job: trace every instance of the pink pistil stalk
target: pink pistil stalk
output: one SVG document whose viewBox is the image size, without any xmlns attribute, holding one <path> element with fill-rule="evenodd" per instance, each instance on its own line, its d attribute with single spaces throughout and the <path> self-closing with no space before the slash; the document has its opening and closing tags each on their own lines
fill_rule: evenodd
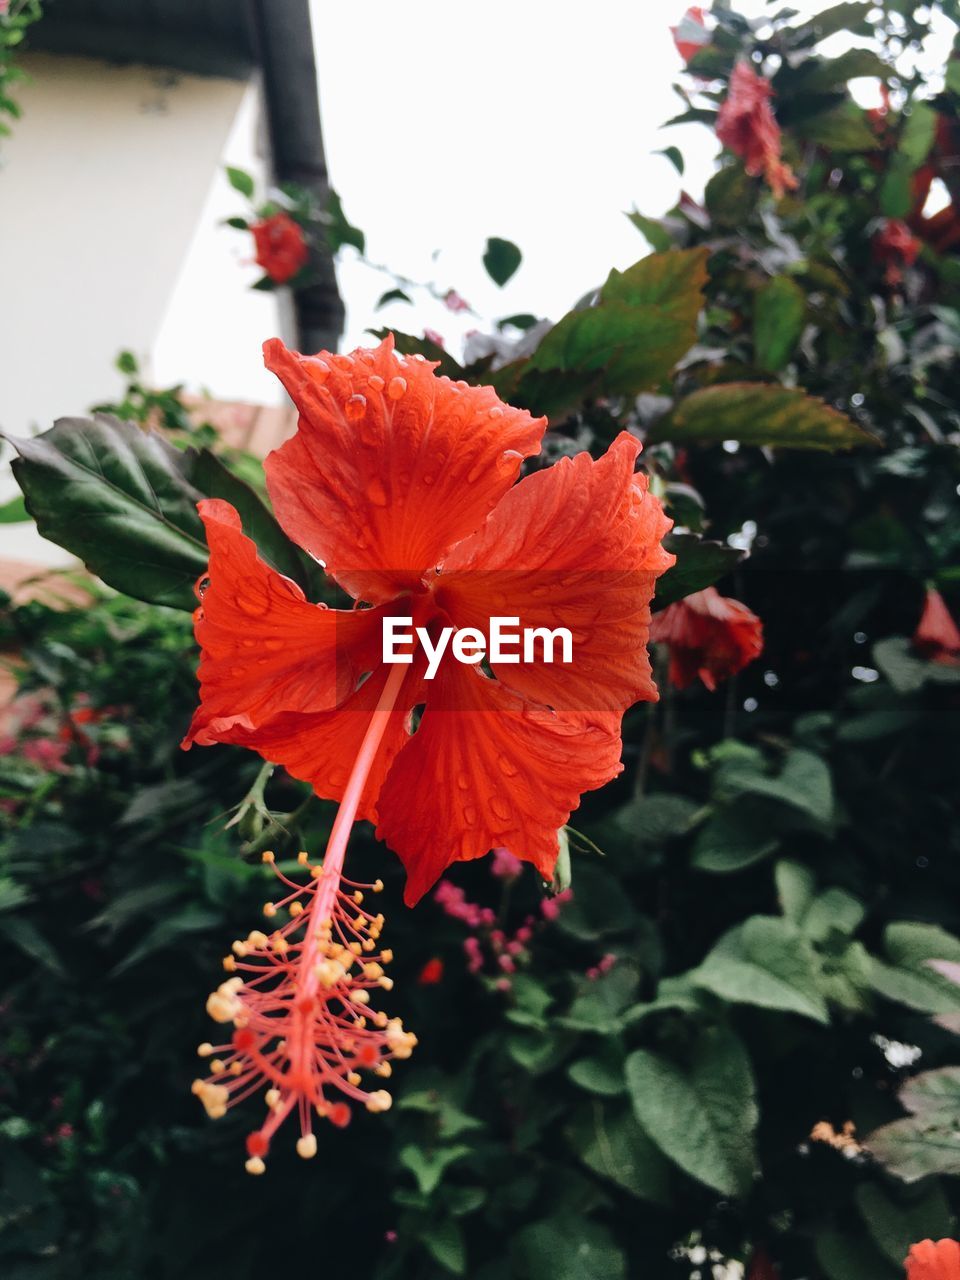
<svg viewBox="0 0 960 1280">
<path fill-rule="evenodd" d="M 206 1007 L 213 1020 L 235 1026 L 229 1044 L 199 1046 L 199 1056 L 211 1058 L 209 1077 L 194 1082 L 193 1089 L 212 1119 L 223 1115 L 227 1109 L 266 1085 L 267 1119 L 247 1139 L 247 1172 L 260 1175 L 274 1133 L 296 1108 L 301 1132 L 296 1151 L 306 1159 L 317 1153 L 313 1113 L 342 1128 L 351 1120 L 351 1110 L 344 1097 L 378 1113 L 390 1107 L 391 1095 L 383 1089 L 368 1092 L 361 1087 L 363 1070 L 383 1078 L 392 1074 L 391 1059 L 409 1058 L 417 1039 L 398 1020 L 368 1009 L 371 989 L 391 990 L 392 982 L 383 972 L 393 953 L 376 949 L 384 918 L 363 907 L 364 891 L 380 892 L 383 882 L 363 886 L 342 877 L 348 839 L 368 776 L 407 671 L 401 664 L 390 673 L 359 751 L 332 830 L 322 866 L 311 865 L 307 853 L 299 854 L 300 864 L 310 869 L 310 879 L 302 886 L 287 878 L 275 865 L 272 852 L 262 856 L 290 892 L 280 902 L 267 902 L 263 913 L 271 919 L 284 910 L 290 917 L 270 935 L 258 930 L 235 942 L 223 965 L 232 975 L 210 996 Z"/>
</svg>

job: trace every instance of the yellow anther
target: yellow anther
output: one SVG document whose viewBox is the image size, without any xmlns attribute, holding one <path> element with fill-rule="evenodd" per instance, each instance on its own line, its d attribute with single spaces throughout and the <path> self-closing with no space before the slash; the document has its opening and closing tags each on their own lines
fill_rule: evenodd
<svg viewBox="0 0 960 1280">
<path fill-rule="evenodd" d="M 315 1135 L 311 1133 L 301 1137 L 297 1142 L 296 1149 L 299 1156 L 304 1159 L 311 1159 L 317 1154 L 317 1141 Z"/>
<path fill-rule="evenodd" d="M 365 989 L 360 989 L 353 992 L 351 998 L 354 1004 L 358 1004 L 365 1005 L 369 1003 L 370 996 L 368 991 Z"/>
<path fill-rule="evenodd" d="M 348 944 L 348 949 L 356 956 L 360 956 L 362 951 L 362 944 L 358 941 L 353 941 Z"/>
<path fill-rule="evenodd" d="M 239 940 L 235 940 L 232 944 L 232 951 L 238 956 L 242 957 L 246 955 L 248 950 L 247 945 L 243 942 Z"/>
<path fill-rule="evenodd" d="M 311 877 L 314 879 L 319 879 L 323 874 L 323 868 L 320 866 L 313 866 L 311 869 Z"/>
<path fill-rule="evenodd" d="M 381 879 L 377 879 L 374 883 L 371 890 L 375 893 L 379 893 L 383 891 L 384 887 L 383 881 Z"/>
<path fill-rule="evenodd" d="M 388 1019 L 386 1013 L 381 1010 L 373 1014 L 373 1021 L 376 1026 L 381 1029 L 387 1026 Z"/>
<path fill-rule="evenodd" d="M 225 1069 L 225 1065 L 223 1061 L 219 1059 L 213 1059 L 210 1063 L 210 1069 L 212 1074 L 217 1075 L 223 1073 Z"/>
<path fill-rule="evenodd" d="M 236 958 L 232 955 L 228 955 L 223 958 L 222 965 L 225 971 L 232 972 L 236 972 Z"/>
<path fill-rule="evenodd" d="M 309 855 L 307 851 L 302 850 L 298 852 L 297 859 L 298 863 L 302 866 L 309 866 Z"/>
<path fill-rule="evenodd" d="M 394 985 L 393 979 L 385 976 L 379 979 L 379 984 L 380 988 L 386 991 L 390 991 L 393 989 Z"/>
<path fill-rule="evenodd" d="M 375 943 L 372 937 L 371 937 L 364 940 L 362 944 L 362 949 L 367 952 L 373 951 L 375 948 Z"/>
<path fill-rule="evenodd" d="M 368 1096 L 366 1103 L 367 1110 L 371 1112 L 383 1112 L 389 1109 L 392 1104 L 392 1096 L 385 1090 L 377 1090 Z"/>
<path fill-rule="evenodd" d="M 245 1168 L 248 1173 L 252 1175 L 262 1175 L 265 1171 L 266 1166 L 262 1158 L 254 1156 L 248 1159 L 245 1164 Z"/>
<path fill-rule="evenodd" d="M 263 905 L 263 913 L 266 917 L 271 918 L 276 915 L 277 911 L 276 903 L 268 902 Z"/>
<path fill-rule="evenodd" d="M 199 1098 L 208 1116 L 213 1119 L 221 1118 L 226 1113 L 229 1094 L 227 1086 L 213 1084 L 200 1080 L 195 1080 L 191 1087 L 192 1093 Z"/>
<path fill-rule="evenodd" d="M 380 1077 L 385 1078 L 389 1078 L 392 1074 L 392 1066 L 390 1062 L 385 1061 L 374 1069 L 374 1073 Z"/>
<path fill-rule="evenodd" d="M 361 915 L 357 915 L 353 921 L 353 927 L 358 930 L 362 929 L 366 924 L 366 918 Z"/>
<path fill-rule="evenodd" d="M 205 1057 L 209 1057 L 214 1051 L 212 1044 L 209 1042 L 203 1042 L 198 1046 L 197 1051 L 198 1056 Z"/>
<path fill-rule="evenodd" d="M 248 936 L 246 941 L 248 946 L 252 947 L 261 948 L 265 947 L 268 941 L 267 936 L 261 930 L 252 930 Z"/>
<path fill-rule="evenodd" d="M 363 902 L 364 895 L 360 890 L 356 890 L 352 895 L 352 900 L 358 905 Z"/>
<path fill-rule="evenodd" d="M 266 850 L 262 852 L 261 858 L 263 863 L 267 864 L 271 864 L 275 862 L 275 855 L 273 851 Z"/>
<path fill-rule="evenodd" d="M 358 1072 L 352 1071 L 348 1073 L 346 1078 L 349 1083 L 354 1086 L 358 1086 L 361 1082 L 362 1077 Z"/>
<path fill-rule="evenodd" d="M 272 1109 L 279 1105 L 281 1098 L 280 1090 L 276 1088 L 269 1088 L 265 1094 L 265 1101 L 267 1106 Z"/>
<path fill-rule="evenodd" d="M 243 1067 L 242 1063 L 238 1061 L 234 1061 L 229 1068 L 230 1074 L 236 1076 L 242 1074 Z"/>
<path fill-rule="evenodd" d="M 209 1016 L 218 1022 L 224 1023 L 234 1021 L 242 1014 L 243 1006 L 236 993 L 244 985 L 241 977 L 233 977 L 220 985 L 217 990 L 208 997 L 206 1008 Z"/>
<path fill-rule="evenodd" d="M 381 960 L 383 964 L 388 964 L 392 962 L 394 958 L 394 954 L 392 949 L 384 949 L 381 954 Z"/>
<path fill-rule="evenodd" d="M 298 901 L 293 901 L 289 907 L 289 912 L 292 917 L 298 916 L 303 913 L 304 908 L 302 903 Z"/>
<path fill-rule="evenodd" d="M 363 965 L 362 970 L 364 977 L 372 980 L 377 979 L 382 977 L 384 972 L 380 964 L 376 962 L 368 962 Z"/>
</svg>

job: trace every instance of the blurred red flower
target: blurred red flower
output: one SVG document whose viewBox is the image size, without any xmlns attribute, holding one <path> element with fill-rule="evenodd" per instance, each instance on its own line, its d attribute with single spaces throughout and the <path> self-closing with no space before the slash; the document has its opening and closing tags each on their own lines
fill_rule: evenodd
<svg viewBox="0 0 960 1280">
<path fill-rule="evenodd" d="M 546 422 L 502 403 L 492 389 L 438 377 L 423 358 L 399 356 L 388 337 L 376 350 L 303 358 L 273 339 L 265 345 L 266 360 L 300 409 L 299 432 L 265 460 L 267 486 L 280 524 L 363 608 L 341 611 L 309 604 L 300 588 L 261 560 L 232 505 L 213 498 L 199 503 L 210 549 L 209 573 L 195 621 L 200 657 L 201 703 L 183 745 L 223 742 L 248 746 L 328 797 L 343 802 L 354 763 L 374 716 L 381 727 L 352 793 L 357 816 L 377 822 L 377 835 L 399 854 L 407 870 L 406 900 L 413 905 L 453 861 L 480 858 L 497 846 L 517 850 L 550 880 L 558 854 L 558 832 L 585 793 L 621 773 L 620 717 L 634 701 L 657 699 L 646 648 L 656 578 L 674 562 L 660 544 L 671 523 L 634 468 L 641 445 L 624 431 L 597 462 L 584 452 L 516 482 L 522 460 L 538 451 Z M 491 662 L 493 676 L 445 655 L 433 680 L 425 682 L 422 649 L 409 667 L 383 664 L 383 617 L 411 617 L 418 628 L 453 625 L 489 633 L 491 616 L 519 617 L 520 629 L 565 626 L 574 635 L 574 663 Z M 410 713 L 416 705 L 426 707 L 415 733 Z"/>
<path fill-rule="evenodd" d="M 747 1273 L 747 1280 L 779 1280 L 780 1272 L 765 1249 L 761 1246 L 754 1250 Z"/>
<path fill-rule="evenodd" d="M 960 1244 L 952 1239 L 943 1239 L 937 1242 L 927 1239 L 912 1246 L 906 1261 L 906 1280 L 960 1280 Z"/>
<path fill-rule="evenodd" d="M 887 218 L 873 237 L 871 243 L 872 254 L 876 262 L 886 267 L 885 276 L 887 283 L 891 285 L 899 284 L 902 279 L 902 267 L 914 265 L 921 247 L 921 241 L 913 235 L 906 223 L 898 219 Z"/>
<path fill-rule="evenodd" d="M 704 9 L 692 5 L 686 12 L 678 25 L 670 28 L 677 50 L 684 62 L 688 63 L 695 54 L 710 43 L 710 36 L 706 29 Z"/>
<path fill-rule="evenodd" d="M 438 985 L 442 981 L 444 974 L 444 961 L 438 957 L 434 957 L 425 964 L 418 975 L 417 981 L 420 986 Z"/>
<path fill-rule="evenodd" d="M 751 176 L 764 178 L 777 199 L 781 198 L 786 190 L 796 189 L 798 182 L 791 169 L 781 159 L 781 133 L 771 106 L 772 85 L 748 63 L 740 61 L 734 68 L 726 97 L 717 115 L 716 132 L 719 142 L 744 161 L 746 172 Z"/>
<path fill-rule="evenodd" d="M 940 593 L 931 587 L 927 592 L 922 616 L 912 639 L 914 648 L 920 655 L 928 660 L 948 665 L 957 665 L 960 661 L 960 630 L 954 622 Z"/>
<path fill-rule="evenodd" d="M 714 587 L 709 587 L 667 607 L 652 618 L 650 640 L 667 644 L 670 654 L 669 679 L 677 688 L 686 688 L 699 676 L 705 686 L 713 692 L 718 681 L 737 673 L 761 654 L 763 647 L 763 632 L 761 620 L 741 602 L 720 596 Z"/>
<path fill-rule="evenodd" d="M 309 254 L 303 231 L 299 224 L 285 213 L 279 212 L 250 226 L 255 243 L 257 263 L 276 284 L 284 284 L 297 274 L 306 264 Z"/>
</svg>

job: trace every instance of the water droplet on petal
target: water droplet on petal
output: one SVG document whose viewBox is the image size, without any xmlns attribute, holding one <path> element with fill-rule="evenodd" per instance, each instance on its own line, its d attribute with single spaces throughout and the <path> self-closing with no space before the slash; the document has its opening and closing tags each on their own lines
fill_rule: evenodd
<svg viewBox="0 0 960 1280">
<path fill-rule="evenodd" d="M 386 491 L 380 477 L 374 477 L 368 485 L 366 490 L 368 498 L 374 505 L 383 507 L 387 505 L 388 499 Z"/>
<path fill-rule="evenodd" d="M 366 398 L 362 395 L 358 394 L 354 394 L 347 399 L 344 409 L 345 416 L 349 421 L 356 422 L 364 415 L 366 408 Z"/>
<path fill-rule="evenodd" d="M 273 652 L 277 652 L 283 649 L 285 643 L 283 640 L 276 637 L 271 637 L 264 640 L 263 647 L 269 651 Z"/>
<path fill-rule="evenodd" d="M 471 806 L 465 806 L 462 812 L 465 823 L 470 826 L 475 825 L 477 818 L 477 810 Z"/>
<path fill-rule="evenodd" d="M 407 389 L 407 383 L 405 379 L 396 375 L 390 381 L 387 387 L 387 396 L 391 399 L 396 400 L 402 397 L 405 393 Z"/>
<path fill-rule="evenodd" d="M 422 478 L 423 483 L 428 486 L 433 484 L 436 478 L 435 474 L 431 473 L 425 473 Z"/>
<path fill-rule="evenodd" d="M 481 461 L 471 468 L 466 477 L 466 482 L 470 484 L 475 483 L 484 473 L 487 469 L 487 462 Z"/>
<path fill-rule="evenodd" d="M 470 780 L 467 775 L 461 773 L 457 775 L 456 781 L 458 786 L 463 790 L 468 790 L 470 787 Z"/>
<path fill-rule="evenodd" d="M 241 640 L 242 647 L 247 648 L 251 648 L 256 647 L 257 641 L 251 638 L 245 638 Z"/>
<path fill-rule="evenodd" d="M 344 371 L 351 371 L 353 367 L 353 361 L 351 357 L 347 355 L 333 355 L 332 362 L 335 367 Z"/>
<path fill-rule="evenodd" d="M 509 777 L 517 776 L 518 771 L 516 767 L 506 755 L 499 755 L 497 762 L 498 766 L 503 774 Z"/>
<path fill-rule="evenodd" d="M 304 366 L 314 379 L 322 383 L 329 377 L 331 371 L 329 365 L 324 361 L 315 357 L 305 357 L 302 362 Z"/>
<path fill-rule="evenodd" d="M 509 806 L 501 799 L 497 795 L 490 798 L 490 807 L 494 815 L 504 820 L 509 818 L 511 813 Z"/>
<path fill-rule="evenodd" d="M 267 599 L 260 597 L 250 597 L 238 594 L 235 599 L 236 606 L 244 613 L 252 617 L 258 617 L 263 615 L 267 610 L 268 606 Z"/>
<path fill-rule="evenodd" d="M 371 375 L 368 381 L 369 387 L 376 391 L 383 391 L 385 384 L 384 379 L 378 375 Z"/>
<path fill-rule="evenodd" d="M 488 417 L 492 419 L 502 418 L 504 410 L 500 407 L 496 406 L 490 408 L 488 411 Z"/>
</svg>

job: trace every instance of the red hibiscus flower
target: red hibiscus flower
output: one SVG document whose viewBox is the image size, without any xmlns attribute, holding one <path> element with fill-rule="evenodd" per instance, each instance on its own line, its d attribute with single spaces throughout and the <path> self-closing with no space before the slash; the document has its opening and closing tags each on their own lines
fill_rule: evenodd
<svg viewBox="0 0 960 1280">
<path fill-rule="evenodd" d="M 414 904 L 453 860 L 478 858 L 498 846 L 521 851 L 549 880 L 559 851 L 557 834 L 585 791 L 600 787 L 621 772 L 619 719 L 632 702 L 657 698 L 646 651 L 650 603 L 657 578 L 673 561 L 660 542 L 671 524 L 634 469 L 640 443 L 624 432 L 598 462 L 583 453 L 515 483 L 522 459 L 537 452 L 546 421 L 500 403 L 493 391 L 436 377 L 427 361 L 396 355 L 389 337 L 377 350 L 304 358 L 271 339 L 264 356 L 300 409 L 299 432 L 265 461 L 267 484 L 279 522 L 354 598 L 373 607 L 342 611 L 318 607 L 260 558 L 230 504 L 213 498 L 199 504 L 210 547 L 209 580 L 196 616 L 202 700 L 183 745 L 223 742 L 248 746 L 312 785 L 318 795 L 344 802 L 352 763 L 374 718 L 382 713 L 381 737 L 370 756 L 355 809 L 399 855 L 407 870 L 406 900 Z M 433 638 L 444 624 L 489 634 L 491 616 L 519 618 L 519 629 L 564 626 L 572 631 L 573 662 L 491 662 L 494 678 L 446 653 L 433 680 L 425 680 L 423 650 L 409 667 L 382 664 L 382 618 L 408 617 Z M 414 733 L 409 712 L 421 704 L 426 708 Z"/>
<path fill-rule="evenodd" d="M 781 133 L 771 108 L 772 85 L 747 62 L 738 62 L 732 73 L 727 96 L 718 113 L 716 127 L 717 140 L 744 161 L 746 172 L 751 176 L 764 177 L 776 198 L 781 198 L 786 190 L 796 189 L 798 182 L 791 169 L 781 160 Z"/>
<path fill-rule="evenodd" d="M 903 274 L 902 267 L 914 265 L 921 247 L 921 241 L 913 235 L 906 223 L 898 219 L 887 218 L 872 238 L 871 247 L 874 260 L 879 264 L 885 266 L 885 278 L 888 284 L 896 285 L 901 282 Z"/>
<path fill-rule="evenodd" d="M 668 607 L 653 617 L 649 639 L 667 644 L 670 654 L 669 678 L 677 688 L 687 688 L 698 676 L 709 690 L 713 691 L 718 681 L 733 676 L 761 654 L 763 646 L 762 622 L 745 605 L 733 599 L 721 597 L 714 587 L 708 587 Z"/>
<path fill-rule="evenodd" d="M 683 61 L 687 63 L 703 48 L 710 43 L 710 37 L 706 29 L 704 9 L 696 6 L 689 7 L 678 25 L 670 29 L 676 47 Z"/>
<path fill-rule="evenodd" d="M 444 975 L 444 961 L 438 957 L 433 957 L 423 966 L 417 978 L 418 985 L 425 986 L 440 984 Z"/>
<path fill-rule="evenodd" d="M 906 1280 L 960 1280 L 960 1244 L 950 1239 L 943 1239 L 937 1242 L 927 1239 L 912 1246 L 906 1261 Z"/>
<path fill-rule="evenodd" d="M 931 587 L 927 592 L 922 616 L 912 639 L 915 650 L 927 660 L 949 665 L 957 665 L 960 661 L 960 632 L 954 622 L 940 593 Z"/>
<path fill-rule="evenodd" d="M 283 212 L 279 212 L 250 226 L 255 242 L 257 263 L 276 284 L 284 284 L 297 274 L 306 264 L 309 254 L 303 231 L 299 224 Z"/>
</svg>

